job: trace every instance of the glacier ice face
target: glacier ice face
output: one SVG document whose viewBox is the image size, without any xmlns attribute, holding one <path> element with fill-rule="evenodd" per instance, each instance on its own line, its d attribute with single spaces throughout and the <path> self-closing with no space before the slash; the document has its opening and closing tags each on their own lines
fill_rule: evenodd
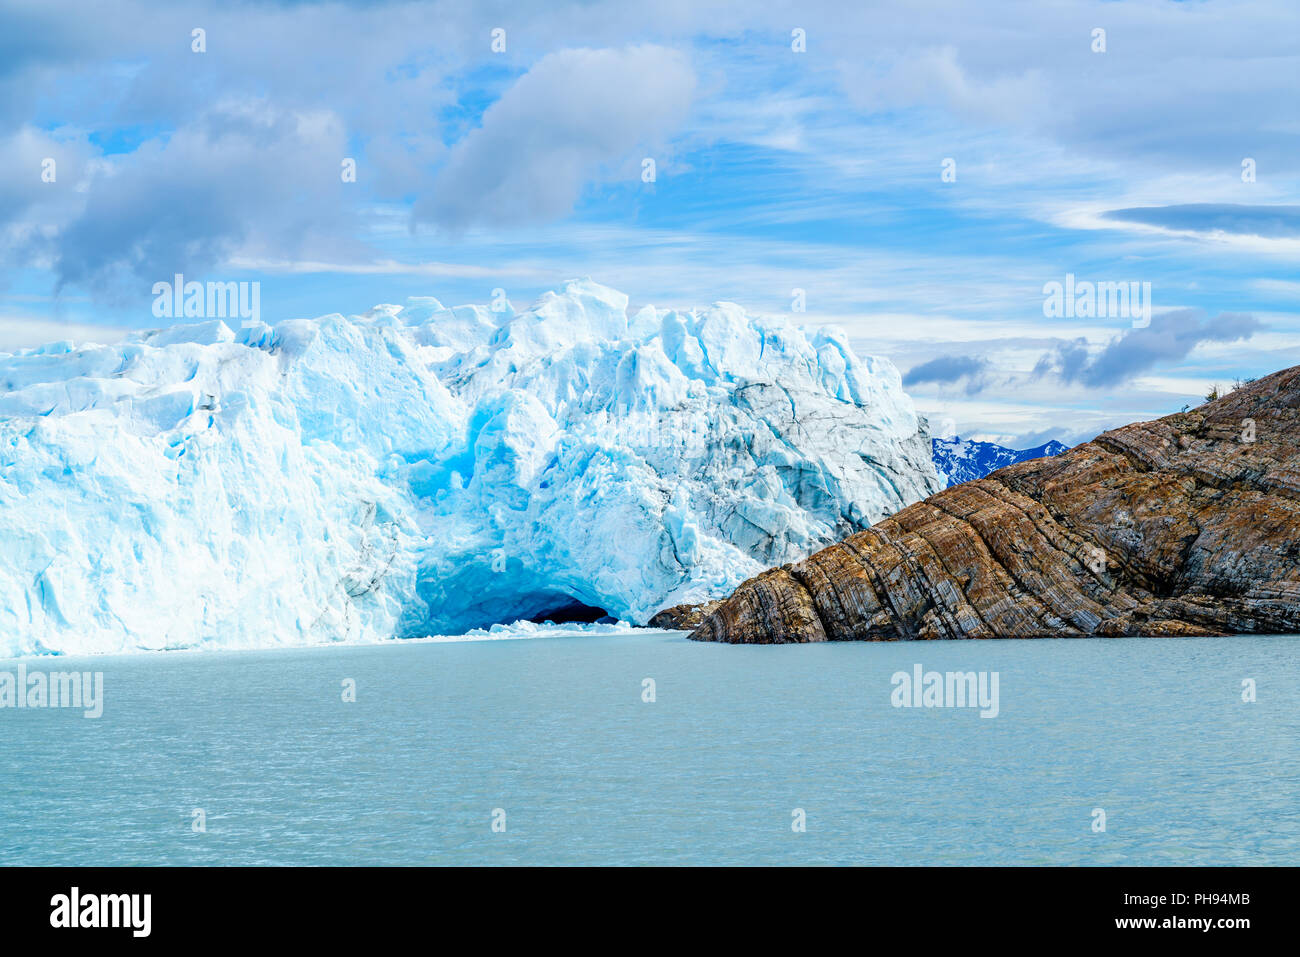
<svg viewBox="0 0 1300 957">
<path fill-rule="evenodd" d="M 0 656 L 189 647 L 237 648 L 444 634 L 551 614 L 575 601 L 639 623 L 665 605 L 720 596 L 765 567 L 797 559 L 939 489 L 927 438 L 892 363 L 854 355 L 842 334 L 747 314 L 730 302 L 688 313 L 646 307 L 629 315 L 625 295 L 583 279 L 519 312 L 471 306 L 448 309 L 429 297 L 378 307 L 360 317 L 329 316 L 233 329 L 220 320 L 138 334 L 116 346 L 57 344 L 0 358 Z"/>
</svg>

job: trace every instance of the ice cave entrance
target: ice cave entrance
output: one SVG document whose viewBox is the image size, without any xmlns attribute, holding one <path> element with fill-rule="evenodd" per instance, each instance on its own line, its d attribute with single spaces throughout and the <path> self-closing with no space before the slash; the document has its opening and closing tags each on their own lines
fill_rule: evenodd
<svg viewBox="0 0 1300 957">
<path fill-rule="evenodd" d="M 613 622 L 617 619 L 608 614 L 605 609 L 586 604 L 577 599 L 567 595 L 555 595 L 542 608 L 529 616 L 528 620 L 535 623 L 552 622 L 558 624 L 574 623 Z"/>
<path fill-rule="evenodd" d="M 537 582 L 531 574 L 485 576 L 479 567 L 470 567 L 467 574 L 448 580 L 428 579 L 429 591 L 421 596 L 423 603 L 421 621 L 411 632 L 421 634 L 459 634 L 470 630 L 520 622 L 568 624 L 616 622 L 619 606 L 615 604 L 615 613 L 611 614 L 605 597 L 596 589 L 588 589 L 579 584 L 563 585 Z"/>
</svg>

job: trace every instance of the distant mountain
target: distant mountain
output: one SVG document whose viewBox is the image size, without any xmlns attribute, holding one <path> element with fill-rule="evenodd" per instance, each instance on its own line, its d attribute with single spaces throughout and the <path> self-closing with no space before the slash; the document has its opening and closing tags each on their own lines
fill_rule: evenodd
<svg viewBox="0 0 1300 957">
<path fill-rule="evenodd" d="M 965 440 L 955 437 L 951 439 L 932 438 L 932 458 L 936 469 L 948 487 L 983 477 L 1000 468 L 1027 460 L 1058 455 L 1068 450 L 1068 446 L 1054 440 L 1034 448 L 1023 450 L 1015 450 L 988 442 Z"/>
</svg>

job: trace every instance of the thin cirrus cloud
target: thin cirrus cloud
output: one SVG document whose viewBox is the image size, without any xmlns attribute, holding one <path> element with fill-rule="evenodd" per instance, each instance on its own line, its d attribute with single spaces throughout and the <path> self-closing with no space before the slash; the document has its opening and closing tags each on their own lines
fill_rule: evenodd
<svg viewBox="0 0 1300 957">
<path fill-rule="evenodd" d="M 685 121 L 694 96 L 695 74 L 683 53 L 653 44 L 616 49 L 568 49 L 546 55 L 484 112 L 481 125 L 454 146 L 430 193 L 415 204 L 414 219 L 456 229 L 478 224 L 511 225 L 551 221 L 571 212 L 587 184 L 642 158 L 636 151 L 660 147 Z"/>
<path fill-rule="evenodd" d="M 1217 232 L 1273 238 L 1300 238 L 1300 205 L 1250 205 L 1219 203 L 1200 203 L 1163 206 L 1139 207 L 1111 210 L 1104 214 L 1104 218 L 1117 221 L 1157 227 L 1170 230 L 1202 233 Z"/>
</svg>

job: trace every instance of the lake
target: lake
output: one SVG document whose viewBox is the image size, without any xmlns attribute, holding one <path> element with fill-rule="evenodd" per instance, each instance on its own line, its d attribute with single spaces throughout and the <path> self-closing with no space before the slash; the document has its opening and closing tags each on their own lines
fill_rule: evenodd
<svg viewBox="0 0 1300 957">
<path fill-rule="evenodd" d="M 1300 864 L 1300 660 L 1294 638 L 1116 639 L 723 646 L 688 642 L 681 633 L 643 630 L 574 635 L 559 626 L 522 640 L 438 641 L 275 650 L 21 659 L 25 669 L 103 671 L 103 715 L 91 721 L 76 709 L 0 708 L 0 862 L 7 864 L 1173 864 Z M 899 707 L 898 673 L 910 675 L 922 671 L 997 674 L 997 717 L 971 707 Z M 1256 701 L 1242 701 L 1245 680 L 1254 681 Z"/>
</svg>

